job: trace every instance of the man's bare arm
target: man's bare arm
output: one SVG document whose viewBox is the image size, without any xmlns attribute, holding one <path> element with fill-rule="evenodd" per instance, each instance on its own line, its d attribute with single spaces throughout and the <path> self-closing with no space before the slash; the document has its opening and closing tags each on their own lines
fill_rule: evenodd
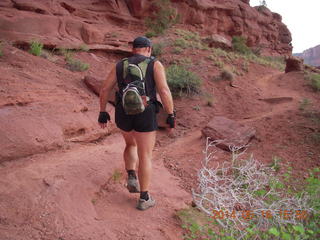
<svg viewBox="0 0 320 240">
<path fill-rule="evenodd" d="M 116 82 L 116 67 L 114 66 L 109 74 L 107 78 L 103 83 L 102 87 L 100 91 L 100 112 L 105 112 L 106 110 L 107 101 L 110 93 L 114 86 Z"/>
<path fill-rule="evenodd" d="M 156 84 L 157 91 L 159 94 L 165 110 L 168 114 L 173 114 L 174 107 L 173 106 L 173 101 L 172 97 L 171 92 L 168 86 L 165 73 L 165 70 L 162 64 L 158 61 L 156 61 L 154 65 L 154 76 Z"/>
</svg>

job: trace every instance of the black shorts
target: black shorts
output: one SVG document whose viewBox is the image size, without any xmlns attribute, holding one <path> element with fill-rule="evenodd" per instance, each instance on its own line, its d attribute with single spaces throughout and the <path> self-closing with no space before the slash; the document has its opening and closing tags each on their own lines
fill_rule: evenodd
<svg viewBox="0 0 320 240">
<path fill-rule="evenodd" d="M 115 109 L 115 120 L 117 127 L 124 131 L 129 132 L 133 130 L 137 132 L 150 132 L 154 131 L 158 129 L 156 114 L 156 104 L 154 103 L 150 103 L 145 109 L 142 113 L 134 115 L 129 115 L 125 114 L 125 113 L 122 105 L 120 101 L 116 106 Z"/>
</svg>

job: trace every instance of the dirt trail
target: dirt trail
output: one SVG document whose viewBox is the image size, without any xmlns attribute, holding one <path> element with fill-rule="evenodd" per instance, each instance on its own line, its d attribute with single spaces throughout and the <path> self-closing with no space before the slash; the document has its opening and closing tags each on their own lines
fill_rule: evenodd
<svg viewBox="0 0 320 240">
<path fill-rule="evenodd" d="M 297 91 L 282 87 L 283 83 L 283 73 L 277 73 L 275 74 L 269 74 L 259 79 L 258 77 L 256 84 L 257 84 L 256 88 L 262 94 L 259 100 L 269 103 L 271 106 L 271 110 L 266 112 L 261 112 L 256 114 L 252 116 L 248 116 L 243 120 L 241 120 L 242 123 L 254 121 L 264 118 L 269 117 L 283 113 L 291 110 L 295 108 L 301 98 L 301 93 L 297 92 Z"/>
<path fill-rule="evenodd" d="M 185 207 L 187 202 L 191 202 L 190 195 L 179 187 L 177 178 L 171 175 L 164 166 L 156 150 L 155 155 L 152 185 L 152 193 L 157 202 L 157 206 L 149 211 L 142 212 L 135 209 L 138 194 L 129 194 L 124 186 L 125 180 L 125 172 L 123 171 L 122 152 L 124 145 L 120 135 L 116 133 L 108 138 L 101 144 L 79 145 L 75 148 L 67 151 L 60 151 L 37 155 L 17 161 L 3 163 L 0 168 L 2 191 L 0 198 L 0 240 L 6 240 L 13 239 L 18 240 L 57 239 L 74 240 L 140 239 L 181 239 L 181 229 L 178 224 L 177 220 L 174 216 L 175 210 Z"/>
</svg>

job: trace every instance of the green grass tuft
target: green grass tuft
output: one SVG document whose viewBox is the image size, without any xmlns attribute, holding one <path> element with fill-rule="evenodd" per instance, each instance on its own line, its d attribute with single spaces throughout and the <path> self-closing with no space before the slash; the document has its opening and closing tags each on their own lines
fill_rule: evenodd
<svg viewBox="0 0 320 240">
<path fill-rule="evenodd" d="M 146 19 L 146 24 L 148 28 L 149 29 L 148 34 L 150 37 L 150 33 L 155 34 L 155 36 L 161 35 L 165 33 L 166 30 L 179 21 L 179 16 L 177 13 L 176 9 L 172 7 L 170 0 L 153 0 L 152 3 L 156 9 L 149 18 Z"/>
<path fill-rule="evenodd" d="M 30 43 L 30 48 L 29 52 L 33 55 L 36 56 L 40 56 L 42 52 L 43 46 L 43 44 L 38 41 L 34 40 Z"/>
<path fill-rule="evenodd" d="M 154 45 L 153 43 L 152 50 L 152 54 L 153 56 L 158 57 L 162 55 L 163 47 L 164 49 L 164 44 L 162 43 L 155 43 Z"/>
<path fill-rule="evenodd" d="M 174 64 L 168 67 L 167 70 L 166 74 L 169 86 L 174 96 L 180 96 L 184 95 L 184 94 L 188 96 L 199 93 L 200 92 L 201 80 L 199 76 L 192 72 L 187 70 L 184 66 Z"/>
<path fill-rule="evenodd" d="M 316 91 L 320 91 L 320 74 L 319 74 L 313 73 L 315 74 L 310 74 L 309 76 L 311 87 Z"/>
<path fill-rule="evenodd" d="M 232 43 L 233 49 L 237 52 L 241 53 L 242 54 L 248 54 L 252 53 L 250 48 L 246 45 L 246 39 L 244 37 L 240 36 L 234 36 L 232 39 Z"/>
<path fill-rule="evenodd" d="M 89 64 L 81 62 L 80 60 L 72 58 L 71 57 L 68 61 L 67 59 L 67 66 L 69 70 L 74 71 L 78 71 L 82 72 L 88 70 L 90 66 Z"/>
</svg>

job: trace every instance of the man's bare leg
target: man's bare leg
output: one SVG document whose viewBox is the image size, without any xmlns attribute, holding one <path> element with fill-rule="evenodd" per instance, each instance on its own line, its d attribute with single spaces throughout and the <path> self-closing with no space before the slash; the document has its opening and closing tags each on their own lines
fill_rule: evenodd
<svg viewBox="0 0 320 240">
<path fill-rule="evenodd" d="M 137 144 L 133 135 L 133 131 L 129 132 L 122 131 L 122 134 L 125 141 L 126 146 L 124 151 L 123 156 L 125 162 L 125 166 L 126 170 L 136 170 L 136 165 L 138 161 Z"/>
<path fill-rule="evenodd" d="M 134 130 L 133 135 L 136 142 L 137 146 L 139 161 L 139 169 L 138 173 L 140 186 L 141 193 L 149 190 L 150 180 L 151 182 L 152 164 L 152 152 L 155 144 L 156 132 L 157 131 L 149 132 L 135 132 Z"/>
</svg>

